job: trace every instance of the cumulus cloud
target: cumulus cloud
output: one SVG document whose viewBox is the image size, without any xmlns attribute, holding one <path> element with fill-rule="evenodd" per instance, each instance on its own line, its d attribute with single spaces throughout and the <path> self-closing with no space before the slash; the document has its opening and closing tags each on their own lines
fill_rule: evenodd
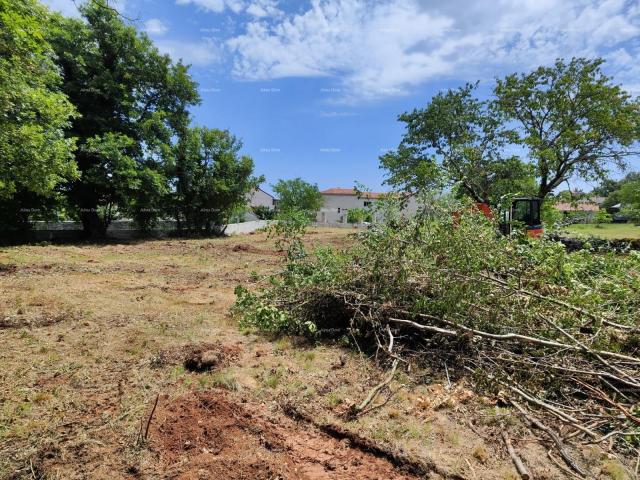
<svg viewBox="0 0 640 480">
<path fill-rule="evenodd" d="M 181 5 L 187 5 L 192 4 L 197 6 L 204 10 L 216 13 L 221 13 L 227 8 L 237 14 L 245 11 L 250 16 L 262 18 L 278 16 L 282 13 L 278 6 L 278 0 L 187 0 L 176 0 L 176 4 Z"/>
<path fill-rule="evenodd" d="M 629 70 L 637 65 L 638 52 L 628 46 L 640 31 L 640 5 L 623 0 L 500 0 L 480 0 L 473 2 L 462 0 L 313 0 L 305 11 L 250 21 L 243 34 L 228 40 L 227 45 L 234 54 L 233 71 L 239 79 L 266 80 L 288 77 L 322 76 L 339 78 L 349 98 L 364 99 L 404 94 L 423 82 L 445 76 L 468 79 L 491 78 L 498 72 L 520 70 L 551 62 L 558 57 L 601 55 L 608 59 L 623 81 L 631 81 Z"/>
<path fill-rule="evenodd" d="M 168 26 L 163 23 L 160 19 L 152 18 L 147 20 L 144 24 L 144 29 L 148 34 L 158 36 L 164 35 L 168 30 Z"/>
<path fill-rule="evenodd" d="M 246 9 L 246 13 L 254 17 L 262 18 L 267 17 L 276 17 L 280 16 L 283 12 L 278 8 L 278 2 L 275 0 L 257 0 L 249 3 Z"/>
<path fill-rule="evenodd" d="M 211 39 L 207 39 L 203 42 L 192 42 L 166 39 L 155 41 L 156 45 L 161 52 L 169 55 L 176 60 L 181 59 L 184 63 L 199 67 L 206 66 L 216 62 L 220 60 L 220 49 Z"/>
<path fill-rule="evenodd" d="M 181 5 L 186 5 L 193 4 L 205 10 L 218 13 L 223 11 L 225 8 L 225 0 L 176 0 L 176 4 Z"/>
</svg>

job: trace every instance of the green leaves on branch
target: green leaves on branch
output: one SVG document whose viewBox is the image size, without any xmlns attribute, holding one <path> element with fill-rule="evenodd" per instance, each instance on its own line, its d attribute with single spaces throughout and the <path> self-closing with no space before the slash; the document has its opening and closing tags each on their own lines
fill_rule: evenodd
<svg viewBox="0 0 640 480">
<path fill-rule="evenodd" d="M 55 64 L 51 47 L 45 38 L 45 29 L 49 19 L 49 12 L 36 0 L 0 0 L 0 199 L 5 201 L 19 193 L 52 196 L 55 187 L 63 182 L 77 177 L 77 168 L 72 155 L 76 142 L 63 134 L 77 112 L 59 88 L 61 80 L 60 73 Z"/>
<path fill-rule="evenodd" d="M 397 151 L 389 152 L 380 158 L 382 167 L 389 171 L 387 182 L 408 191 L 414 191 L 451 186 L 459 193 L 469 197 L 478 202 L 497 203 L 502 195 L 519 191 L 529 194 L 534 185 L 532 168 L 516 157 L 505 153 L 506 147 L 515 134 L 507 128 L 505 118 L 492 101 L 479 101 L 474 95 L 477 85 L 468 84 L 463 87 L 436 95 L 424 109 L 416 109 L 399 116 L 399 121 L 406 123 L 406 132 Z"/>
<path fill-rule="evenodd" d="M 602 59 L 573 58 L 569 61 L 557 60 L 553 67 L 541 67 L 528 74 L 514 74 L 496 82 L 495 93 L 498 105 L 508 118 L 517 123 L 517 143 L 526 147 L 530 158 L 536 168 L 536 175 L 539 180 L 539 196 L 543 198 L 572 176 L 578 176 L 586 180 L 600 179 L 606 176 L 610 166 L 624 167 L 625 158 L 636 153 L 631 147 L 640 137 L 640 104 L 601 71 Z"/>
</svg>

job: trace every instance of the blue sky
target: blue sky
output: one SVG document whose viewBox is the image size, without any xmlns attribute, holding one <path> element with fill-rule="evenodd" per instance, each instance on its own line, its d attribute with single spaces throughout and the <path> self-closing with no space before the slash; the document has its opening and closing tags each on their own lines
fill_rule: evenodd
<svg viewBox="0 0 640 480">
<path fill-rule="evenodd" d="M 195 124 L 228 129 L 244 140 L 244 152 L 254 158 L 257 173 L 267 176 L 266 189 L 279 178 L 302 177 L 324 188 L 353 186 L 355 180 L 375 189 L 383 189 L 384 172 L 378 168 L 378 155 L 397 146 L 402 134 L 402 125 L 395 120 L 400 112 L 423 106 L 437 91 L 478 79 L 486 92 L 495 77 L 551 63 L 556 57 L 601 56 L 607 60 L 605 71 L 632 93 L 640 94 L 640 1 L 616 0 L 448 0 L 161 0 L 121 0 L 116 5 L 157 43 L 159 49 L 192 65 L 192 74 L 199 84 L 203 103 L 193 111 Z M 73 0 L 45 0 L 52 8 L 69 15 L 77 15 Z M 576 180 L 572 185 L 589 189 L 589 185 Z M 632 160 L 632 168 L 640 169 L 640 160 Z"/>
</svg>

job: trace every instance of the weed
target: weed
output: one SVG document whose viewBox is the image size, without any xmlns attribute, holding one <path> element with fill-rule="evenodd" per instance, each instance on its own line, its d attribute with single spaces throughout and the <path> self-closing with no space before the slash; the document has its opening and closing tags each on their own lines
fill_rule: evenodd
<svg viewBox="0 0 640 480">
<path fill-rule="evenodd" d="M 626 473 L 624 467 L 620 463 L 620 462 L 614 459 L 609 459 L 604 462 L 602 467 L 602 471 L 612 479 L 615 480 L 623 480 L 627 478 Z"/>
<path fill-rule="evenodd" d="M 343 397 L 336 391 L 330 391 L 326 396 L 326 400 L 327 404 L 331 407 L 335 407 L 339 405 L 343 402 Z"/>
<path fill-rule="evenodd" d="M 229 371 L 222 371 L 214 373 L 211 377 L 210 382 L 212 386 L 222 388 L 233 391 L 238 391 L 239 387 L 234 373 Z"/>
<path fill-rule="evenodd" d="M 266 387 L 273 389 L 277 387 L 283 375 L 283 372 L 281 368 L 273 369 L 264 377 L 263 382 Z"/>
</svg>

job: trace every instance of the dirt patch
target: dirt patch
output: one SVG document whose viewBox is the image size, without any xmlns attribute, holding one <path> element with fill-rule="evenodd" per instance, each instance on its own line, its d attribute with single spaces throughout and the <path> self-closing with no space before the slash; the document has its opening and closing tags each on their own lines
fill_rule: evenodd
<svg viewBox="0 0 640 480">
<path fill-rule="evenodd" d="M 348 440 L 338 440 L 311 427 L 280 415 L 269 414 L 264 406 L 252 404 L 235 399 L 226 392 L 216 390 L 189 394 L 170 401 L 166 398 L 161 400 L 150 436 L 150 446 L 159 458 L 159 469 L 167 476 L 178 479 L 212 478 L 239 479 L 384 479 L 395 480 L 417 478 L 396 468 L 387 460 L 353 447 Z"/>
<path fill-rule="evenodd" d="M 17 314 L 0 317 L 0 330 L 4 329 L 21 328 L 25 327 L 30 328 L 43 327 L 53 325 L 71 317 L 69 314 L 65 313 L 54 314 L 44 313 L 34 315 L 22 314 Z"/>
<path fill-rule="evenodd" d="M 9 275 L 15 273 L 17 270 L 17 265 L 13 264 L 10 264 L 0 263 L 0 275 Z"/>
<path fill-rule="evenodd" d="M 227 366 L 234 362 L 238 357 L 242 350 L 241 345 L 225 345 L 219 342 L 213 343 L 201 343 L 189 344 L 174 348 L 162 351 L 151 358 L 150 362 L 152 367 L 158 368 L 170 365 L 183 364 L 186 369 L 192 371 L 204 371 Z"/>
<path fill-rule="evenodd" d="M 272 249 L 263 249 L 244 243 L 233 245 L 233 246 L 229 248 L 232 252 L 239 253 L 248 253 L 266 255 L 277 256 L 281 256 L 281 252 L 275 251 Z"/>
</svg>

